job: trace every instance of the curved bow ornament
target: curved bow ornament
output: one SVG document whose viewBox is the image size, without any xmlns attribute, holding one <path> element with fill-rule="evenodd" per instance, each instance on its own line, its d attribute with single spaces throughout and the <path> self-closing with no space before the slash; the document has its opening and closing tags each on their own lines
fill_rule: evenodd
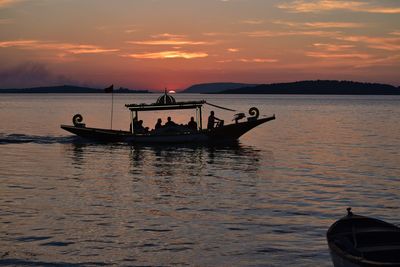
<svg viewBox="0 0 400 267">
<path fill-rule="evenodd" d="M 255 107 L 251 107 L 249 110 L 249 115 L 250 113 L 251 117 L 248 117 L 248 121 L 257 120 L 259 116 L 260 112 L 259 112 L 258 108 Z"/>
<path fill-rule="evenodd" d="M 85 125 L 83 122 L 82 124 L 83 118 L 81 114 L 75 114 L 72 119 L 72 121 L 75 127 L 85 127 Z"/>
</svg>

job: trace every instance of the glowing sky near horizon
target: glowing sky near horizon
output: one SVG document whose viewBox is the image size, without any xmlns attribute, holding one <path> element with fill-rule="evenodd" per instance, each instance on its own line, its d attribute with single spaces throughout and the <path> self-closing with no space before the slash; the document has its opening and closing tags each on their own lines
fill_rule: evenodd
<svg viewBox="0 0 400 267">
<path fill-rule="evenodd" d="M 266 83 L 321 79 L 355 80 L 366 82 L 379 82 L 400 85 L 400 0 L 281 0 L 113 0 L 0 0 L 0 88 L 15 88 L 48 85 L 71 84 L 104 87 L 110 84 L 135 89 L 181 89 L 196 83 L 221 82 Z"/>
</svg>

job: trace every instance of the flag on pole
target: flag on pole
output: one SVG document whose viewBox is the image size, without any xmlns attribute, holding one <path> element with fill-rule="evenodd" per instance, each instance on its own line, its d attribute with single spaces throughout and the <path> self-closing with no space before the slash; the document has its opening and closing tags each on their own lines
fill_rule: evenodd
<svg viewBox="0 0 400 267">
<path fill-rule="evenodd" d="M 112 85 L 104 89 L 104 92 L 107 93 L 112 93 L 114 89 L 113 83 Z"/>
</svg>

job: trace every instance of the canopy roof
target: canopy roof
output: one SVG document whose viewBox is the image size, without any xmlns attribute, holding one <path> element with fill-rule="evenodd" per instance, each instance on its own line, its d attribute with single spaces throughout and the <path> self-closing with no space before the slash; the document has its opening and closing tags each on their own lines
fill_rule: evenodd
<svg viewBox="0 0 400 267">
<path fill-rule="evenodd" d="M 131 110 L 132 111 L 145 111 L 164 110 L 185 109 L 192 109 L 201 108 L 204 103 L 205 105 L 205 103 L 205 100 L 197 101 L 179 102 L 176 102 L 172 104 L 161 104 L 157 103 L 149 104 L 126 104 L 125 106 Z"/>
<path fill-rule="evenodd" d="M 125 106 L 131 110 L 132 111 L 144 111 L 163 110 L 186 109 L 192 109 L 201 108 L 203 104 L 207 102 L 203 100 L 199 101 L 195 101 L 177 102 L 175 100 L 171 95 L 167 94 L 167 90 L 165 90 L 165 94 L 158 98 L 156 103 L 148 104 L 126 104 Z"/>
</svg>

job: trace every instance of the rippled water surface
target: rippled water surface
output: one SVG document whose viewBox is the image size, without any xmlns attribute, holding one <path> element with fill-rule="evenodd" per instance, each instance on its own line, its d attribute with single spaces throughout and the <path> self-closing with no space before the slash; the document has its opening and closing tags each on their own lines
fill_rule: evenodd
<svg viewBox="0 0 400 267">
<path fill-rule="evenodd" d="M 337 219 L 344 215 L 346 206 L 352 206 L 354 212 L 383 219 L 399 225 L 400 145 L 400 97 L 386 96 L 316 96 L 242 95 L 238 96 L 206 95 L 179 95 L 175 96 L 180 101 L 206 99 L 213 103 L 246 112 L 250 106 L 257 106 L 264 115 L 276 114 L 277 119 L 262 125 L 243 136 L 236 146 L 141 146 L 96 144 L 72 136 L 59 128 L 59 124 L 70 124 L 72 115 L 81 112 L 87 125 L 95 127 L 110 127 L 111 95 L 0 95 L 0 265 L 34 266 L 53 265 L 93 266 L 98 265 L 125 266 L 161 265 L 230 266 L 332 266 L 325 239 L 326 230 Z M 158 95 L 115 95 L 113 129 L 128 129 L 129 115 L 123 105 L 127 103 L 152 103 Z M 159 116 L 165 120 L 169 114 L 179 123 L 186 123 L 192 114 L 188 112 L 142 114 L 146 125 L 152 127 Z M 234 114 L 213 108 L 218 116 L 229 122 Z M 206 106 L 204 111 L 207 115 L 211 109 Z"/>
</svg>

